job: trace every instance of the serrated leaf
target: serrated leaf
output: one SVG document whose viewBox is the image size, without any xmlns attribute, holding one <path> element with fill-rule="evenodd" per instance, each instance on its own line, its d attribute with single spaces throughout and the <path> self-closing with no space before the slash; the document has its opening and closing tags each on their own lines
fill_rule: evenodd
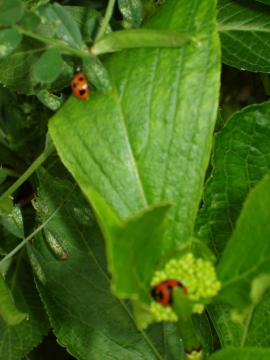
<svg viewBox="0 0 270 360">
<path fill-rule="evenodd" d="M 75 48 L 82 48 L 83 44 L 80 31 L 78 26 L 69 13 L 65 9 L 62 5 L 55 3 L 52 5 L 48 6 L 47 14 L 49 19 L 53 24 L 58 38 L 62 40 L 70 45 Z"/>
<path fill-rule="evenodd" d="M 0 0 L 0 26 L 9 26 L 14 24 L 18 21 L 19 21 L 23 14 L 23 5 L 21 0 Z"/>
<path fill-rule="evenodd" d="M 258 3 L 253 0 L 240 1 L 228 0 L 218 0 L 218 26 L 221 38 L 223 62 L 231 66 L 252 71 L 270 72 L 270 67 L 269 51 L 270 45 L 270 9 L 268 6 Z"/>
<path fill-rule="evenodd" d="M 1 59 L 7 56 L 14 51 L 14 49 L 18 46 L 21 41 L 22 37 L 20 33 L 19 33 L 14 29 L 3 29 L 5 30 L 0 30 L 0 59 Z"/>
<path fill-rule="evenodd" d="M 33 65 L 33 75 L 36 82 L 47 83 L 52 83 L 60 74 L 62 70 L 63 64 L 63 59 L 62 59 L 60 50 L 56 48 L 52 48 L 44 52 L 37 62 Z"/>
<path fill-rule="evenodd" d="M 200 210 L 197 222 L 197 231 L 200 237 L 204 238 L 209 244 L 218 256 L 223 249 L 234 228 L 234 225 L 238 217 L 245 199 L 250 189 L 267 174 L 270 174 L 270 123 L 269 119 L 270 115 L 270 103 L 267 102 L 262 104 L 250 106 L 234 114 L 222 131 L 216 136 L 212 162 L 213 170 L 206 185 L 204 197 L 204 207 Z"/>
<path fill-rule="evenodd" d="M 211 137 L 216 115 L 219 79 L 219 46 L 215 26 L 215 2 L 206 0 L 189 3 L 177 2 L 168 0 L 146 26 L 150 28 L 186 32 L 192 31 L 199 20 L 203 27 L 198 27 L 195 36 L 199 42 L 185 44 L 181 49 L 145 49 L 125 51 L 109 57 L 105 64 L 112 79 L 113 90 L 104 94 L 94 93 L 86 103 L 72 97 L 49 123 L 49 129 L 61 159 L 73 175 L 88 199 L 92 202 L 91 190 L 100 193 L 121 219 L 126 219 L 151 205 L 166 202 L 174 205 L 169 212 L 169 223 L 165 241 L 168 249 L 189 238 L 193 230 L 194 221 L 201 195 L 203 181 L 211 143 Z M 187 26 L 186 17 L 191 20 Z"/>
<path fill-rule="evenodd" d="M 66 199 L 72 188 L 72 183 L 65 181 L 61 181 L 42 170 L 39 174 L 40 184 L 38 194 L 38 204 L 43 205 L 38 208 L 38 217 L 44 220 L 66 198 L 65 202 L 55 217 L 47 224 L 46 229 L 57 234 L 62 240 L 69 254 L 69 258 L 65 262 L 57 260 L 48 248 L 45 242 L 39 239 L 34 244 L 36 249 L 35 253 L 46 278 L 46 284 L 38 283 L 38 287 L 49 314 L 54 331 L 60 344 L 68 349 L 77 359 L 108 360 L 116 354 L 117 359 L 124 359 L 137 360 L 138 356 L 151 360 L 162 359 L 159 351 L 163 352 L 162 333 L 160 327 L 149 329 L 150 333 L 138 330 L 135 324 L 133 316 L 127 304 L 115 298 L 110 291 L 110 277 L 106 270 L 106 264 L 102 238 L 94 219 L 93 214 L 81 193 L 77 189 Z M 177 333 L 170 336 L 177 341 Z"/>
<path fill-rule="evenodd" d="M 218 275 L 223 284 L 223 287 L 219 296 L 227 301 L 232 305 L 239 308 L 249 305 L 251 301 L 250 295 L 251 285 L 252 281 L 258 276 L 263 273 L 270 273 L 270 244 L 266 241 L 270 236 L 270 225 L 269 221 L 270 211 L 270 177 L 266 177 L 251 191 L 244 205 L 232 236 L 225 249 L 218 265 Z"/>
<path fill-rule="evenodd" d="M 230 349 L 225 349 L 217 352 L 210 356 L 209 360 L 232 360 L 230 359 L 237 360 L 268 360 L 270 356 L 270 349 L 248 348 L 234 348 Z"/>
<path fill-rule="evenodd" d="M 123 16 L 125 20 L 129 23 L 134 27 L 139 27 L 142 21 L 142 5 L 141 0 L 118 0 L 118 3 L 119 9 Z"/>
<path fill-rule="evenodd" d="M 14 298 L 16 305 L 20 311 L 28 314 L 28 319 L 15 326 L 9 326 L 4 323 L 3 320 L 0 320 L 0 358 L 5 359 L 20 360 L 29 352 L 40 343 L 43 337 L 48 332 L 49 326 L 47 318 L 37 293 L 35 285 L 33 281 L 33 275 L 29 266 L 23 258 L 19 256 L 16 261 L 15 266 L 10 268 L 7 277 L 7 282 Z"/>
</svg>

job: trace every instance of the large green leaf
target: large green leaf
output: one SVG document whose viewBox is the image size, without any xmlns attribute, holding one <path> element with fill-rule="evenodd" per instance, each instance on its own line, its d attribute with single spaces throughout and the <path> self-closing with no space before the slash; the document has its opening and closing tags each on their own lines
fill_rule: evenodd
<svg viewBox="0 0 270 360">
<path fill-rule="evenodd" d="M 205 193 L 204 206 L 200 211 L 197 223 L 198 227 L 198 233 L 207 240 L 216 254 L 220 254 L 225 245 L 227 240 L 231 235 L 245 199 L 250 189 L 266 174 L 270 172 L 269 142 L 270 132 L 270 103 L 250 106 L 235 114 L 229 121 L 226 126 L 216 137 L 212 164 L 213 170 L 206 187 Z M 269 339 L 265 334 L 268 330 L 269 318 L 266 304 L 270 301 L 268 294 L 254 310 L 249 323 L 245 322 L 241 324 L 233 322 L 231 318 L 231 308 L 224 304 L 214 305 L 209 308 L 210 315 L 223 346 L 240 346 L 244 334 L 246 334 L 245 344 L 265 346 L 270 346 Z"/>
<path fill-rule="evenodd" d="M 19 325 L 13 326 L 8 325 L 2 320 L 0 320 L 0 358 L 7 360 L 20 360 L 35 347 L 39 344 L 48 331 L 49 327 L 48 320 L 36 290 L 36 287 L 33 280 L 33 274 L 22 254 L 16 259 L 15 265 L 10 268 L 7 277 L 7 282 L 15 301 L 17 308 L 23 312 L 28 314 L 28 319 L 22 321 Z"/>
<path fill-rule="evenodd" d="M 267 102 L 263 104 L 250 106 L 234 114 L 225 127 L 216 137 L 212 160 L 213 170 L 205 189 L 204 200 L 204 207 L 200 210 L 197 222 L 197 231 L 200 237 L 203 237 L 210 245 L 217 255 L 220 254 L 233 230 L 235 222 L 241 210 L 244 201 L 250 189 L 270 171 L 270 144 L 269 140 L 270 136 L 270 103 Z"/>
<path fill-rule="evenodd" d="M 195 40 L 178 49 L 150 49 L 128 50 L 109 57 L 105 64 L 112 78 L 113 90 L 105 94 L 97 93 L 90 94 L 90 101 L 84 102 L 73 97 L 67 102 L 50 122 L 49 129 L 61 159 L 73 175 L 88 199 L 93 203 L 92 190 L 97 191 L 114 210 L 120 218 L 125 219 L 152 205 L 165 201 L 174 205 L 169 212 L 169 224 L 167 234 L 167 248 L 171 248 L 185 240 L 191 235 L 202 190 L 202 185 L 210 151 L 212 133 L 217 109 L 220 61 L 219 46 L 215 25 L 215 0 L 196 0 L 192 2 L 168 0 L 147 24 L 148 28 L 185 32 L 193 32 Z"/>
<path fill-rule="evenodd" d="M 270 236 L 270 224 L 269 220 L 270 214 L 270 177 L 267 177 L 258 184 L 250 193 L 244 205 L 232 236 L 225 249 L 218 265 L 218 275 L 223 284 L 220 296 L 236 307 L 240 307 L 250 302 L 251 282 L 262 273 L 270 274 L 270 244 L 267 240 Z"/>
<path fill-rule="evenodd" d="M 41 238 L 36 239 L 33 250 L 38 260 L 45 280 L 43 284 L 38 280 L 38 288 L 48 311 L 53 328 L 59 343 L 66 347 L 78 360 L 109 360 L 113 359 L 122 360 L 127 359 L 132 360 L 145 359 L 149 360 L 164 359 L 161 354 L 171 353 L 169 349 L 163 349 L 168 334 L 169 340 L 178 344 L 178 356 L 181 350 L 181 345 L 178 339 L 178 334 L 174 326 L 164 326 L 164 339 L 161 327 L 151 327 L 150 332 L 138 331 L 132 314 L 128 304 L 115 298 L 110 291 L 110 277 L 106 270 L 106 264 L 102 237 L 96 224 L 91 210 L 82 195 L 77 189 L 72 192 L 72 183 L 50 177 L 46 172 L 42 171 L 39 175 L 40 183 L 37 202 L 38 216 L 42 221 L 62 203 L 62 206 L 58 213 L 46 226 L 46 230 L 58 238 L 68 253 L 68 257 L 64 262 L 57 259 Z M 179 357 L 170 357 L 169 360 L 177 360 Z M 67 199 L 63 205 L 63 198 Z"/>
<path fill-rule="evenodd" d="M 247 348 L 233 348 L 231 349 L 225 349 L 217 352 L 212 355 L 209 359 L 210 360 L 232 360 L 230 359 L 237 360 L 268 360 L 270 357 L 270 349 Z"/>
<path fill-rule="evenodd" d="M 221 38 L 223 61 L 227 64 L 243 70 L 269 72 L 270 68 L 269 50 L 270 46 L 270 10 L 269 6 L 258 3 L 253 0 L 235 1 L 237 0 L 218 0 L 218 26 Z"/>
</svg>

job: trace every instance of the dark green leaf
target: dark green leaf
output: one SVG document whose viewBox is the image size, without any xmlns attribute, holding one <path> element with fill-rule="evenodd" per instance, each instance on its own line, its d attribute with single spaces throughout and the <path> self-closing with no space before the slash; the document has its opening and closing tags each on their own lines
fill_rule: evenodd
<svg viewBox="0 0 270 360">
<path fill-rule="evenodd" d="M 44 52 L 38 61 L 34 64 L 33 69 L 33 75 L 36 82 L 47 83 L 52 83 L 60 74 L 62 70 L 63 65 L 63 61 L 59 49 L 55 48 L 51 48 Z"/>
<path fill-rule="evenodd" d="M 134 27 L 139 27 L 141 23 L 142 19 L 142 5 L 141 0 L 118 0 L 118 4 L 120 11 L 122 14 L 125 20 L 129 23 Z"/>
<path fill-rule="evenodd" d="M 265 4 L 270 5 L 270 0 L 256 0 L 258 1 Z"/>
<path fill-rule="evenodd" d="M 36 31 L 37 27 L 39 26 L 41 22 L 41 18 L 35 13 L 33 12 L 27 11 L 21 20 L 18 25 L 24 29 L 25 30 L 29 30 Z"/>
<path fill-rule="evenodd" d="M 58 38 L 67 43 L 71 46 L 75 48 L 82 48 L 83 44 L 80 31 L 78 26 L 69 13 L 65 9 L 64 7 L 59 4 L 55 3 L 52 5 L 48 6 L 47 15 L 49 19 L 53 24 Z"/>
<path fill-rule="evenodd" d="M 23 5 L 21 0 L 0 0 L 0 26 L 7 26 L 12 25 L 19 21 L 23 14 Z"/>
<path fill-rule="evenodd" d="M 209 359 L 210 360 L 254 360 L 269 360 L 270 354 L 270 349 L 247 348 L 233 348 L 231 349 L 225 349 L 217 352 L 212 355 Z"/>
<path fill-rule="evenodd" d="M 270 72 L 270 60 L 269 56 L 270 42 L 270 7 L 257 3 L 253 0 L 238 1 L 232 0 L 220 0 L 218 3 L 218 26 L 220 33 L 222 45 L 222 49 L 223 61 L 227 64 L 242 69 L 253 71 Z"/>
<path fill-rule="evenodd" d="M 62 160 L 73 175 L 88 199 L 93 202 L 91 195 L 92 190 L 100 193 L 121 219 L 125 219 L 145 209 L 150 205 L 165 202 L 174 204 L 170 210 L 168 230 L 166 236 L 166 245 L 169 250 L 181 242 L 187 240 L 193 232 L 194 222 L 201 195 L 204 176 L 211 144 L 211 136 L 216 116 L 219 79 L 219 46 L 215 26 L 215 1 L 198 0 L 191 4 L 168 0 L 146 26 L 155 29 L 192 32 L 199 17 L 202 25 L 195 34 L 200 44 L 188 43 L 179 49 L 145 49 L 125 51 L 109 57 L 105 64 L 112 79 L 113 90 L 105 94 L 94 93 L 86 103 L 72 97 L 49 123 L 49 130 Z M 187 24 L 185 20 L 187 16 L 191 21 Z"/>
<path fill-rule="evenodd" d="M 102 18 L 101 13 L 92 8 L 87 6 L 83 7 L 84 6 L 65 6 L 65 10 L 69 12 L 78 25 L 81 32 L 86 41 L 93 40 L 94 38 L 99 25 L 100 25 Z"/>
<path fill-rule="evenodd" d="M 7 56 L 14 51 L 14 49 L 18 46 L 21 41 L 22 37 L 20 33 L 19 33 L 14 29 L 3 29 L 5 30 L 0 30 L 0 59 L 3 58 Z"/>
<path fill-rule="evenodd" d="M 260 180 L 266 175 L 270 173 L 270 144 L 269 140 L 270 134 L 270 103 L 267 102 L 263 104 L 250 106 L 235 114 L 228 122 L 225 128 L 217 135 L 213 152 L 213 170 L 205 189 L 204 202 L 204 206 L 200 211 L 197 226 L 199 235 L 207 240 L 216 254 L 220 254 L 232 232 L 234 228 L 235 221 L 239 215 L 243 203 L 250 189 Z"/>
<path fill-rule="evenodd" d="M 17 259 L 14 267 L 9 270 L 7 278 L 7 283 L 12 293 L 16 305 L 20 311 L 28 314 L 28 319 L 16 326 L 8 326 L 0 319 L 0 359 L 20 360 L 29 352 L 40 343 L 43 337 L 47 332 L 49 328 L 48 321 L 36 290 L 36 287 L 33 281 L 33 275 L 29 266 L 20 254 Z"/>
<path fill-rule="evenodd" d="M 244 205 L 233 234 L 223 253 L 220 261 L 218 265 L 218 271 L 219 279 L 223 282 L 223 287 L 219 296 L 236 307 L 240 308 L 251 302 L 250 294 L 252 282 L 257 277 L 264 273 L 270 273 L 270 246 L 269 241 L 264 241 L 270 237 L 270 224 L 269 220 L 270 212 L 270 178 L 268 177 L 258 184 L 250 193 Z"/>
<path fill-rule="evenodd" d="M 73 185 L 69 182 L 58 181 L 43 171 L 39 173 L 40 184 L 37 201 L 39 218 L 44 220 L 54 211 L 66 196 L 70 194 L 56 216 L 47 224 L 46 229 L 55 234 L 61 239 L 69 254 L 68 260 L 63 261 L 57 260 L 43 240 L 39 239 L 34 243 L 36 247 L 35 253 L 46 278 L 46 284 L 38 283 L 38 287 L 49 314 L 54 331 L 60 344 L 66 347 L 77 359 L 110 360 L 115 353 L 117 359 L 124 359 L 137 360 L 138 356 L 150 360 L 163 359 L 158 353 L 158 347 L 162 347 L 158 334 L 152 335 L 154 328 L 149 330 L 157 346 L 146 332 L 138 331 L 128 305 L 112 296 L 110 289 L 110 277 L 106 270 L 106 264 L 102 238 L 90 209 L 81 193 L 77 189 L 70 195 Z"/>
<path fill-rule="evenodd" d="M 32 66 L 39 58 L 41 53 L 46 50 L 46 46 L 38 42 L 26 39 L 21 44 L 11 55 L 0 61 L 0 83 L 12 90 L 29 95 L 34 93 L 34 86 L 33 81 L 30 70 Z"/>
</svg>

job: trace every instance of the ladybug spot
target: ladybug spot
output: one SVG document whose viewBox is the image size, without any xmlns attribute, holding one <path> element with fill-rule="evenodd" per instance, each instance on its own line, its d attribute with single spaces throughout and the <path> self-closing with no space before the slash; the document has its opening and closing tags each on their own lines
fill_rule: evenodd
<svg viewBox="0 0 270 360">
<path fill-rule="evenodd" d="M 72 87 L 73 85 L 73 88 L 75 88 L 77 87 L 77 83 L 73 83 Z"/>
<path fill-rule="evenodd" d="M 79 92 L 79 93 L 81 96 L 85 94 L 86 92 L 86 90 L 85 89 L 81 89 Z"/>
<path fill-rule="evenodd" d="M 83 77 L 79 77 L 79 79 L 77 79 L 81 82 L 85 80 L 84 79 Z"/>
</svg>

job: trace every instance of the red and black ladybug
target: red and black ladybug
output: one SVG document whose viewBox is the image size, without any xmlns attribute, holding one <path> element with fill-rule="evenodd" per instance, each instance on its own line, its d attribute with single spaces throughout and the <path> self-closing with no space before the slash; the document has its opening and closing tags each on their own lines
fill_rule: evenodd
<svg viewBox="0 0 270 360">
<path fill-rule="evenodd" d="M 88 84 L 88 82 L 84 73 L 81 68 L 77 68 L 77 69 L 71 82 L 71 87 L 74 95 L 82 100 L 87 100 L 89 95 Z"/>
<path fill-rule="evenodd" d="M 186 295 L 188 292 L 187 288 L 183 285 L 180 281 L 172 279 L 168 279 L 160 283 L 153 287 L 152 291 L 151 289 L 151 294 L 155 301 L 159 303 L 164 306 L 167 306 L 172 304 L 172 293 L 174 288 L 177 287 L 181 288 Z"/>
</svg>

